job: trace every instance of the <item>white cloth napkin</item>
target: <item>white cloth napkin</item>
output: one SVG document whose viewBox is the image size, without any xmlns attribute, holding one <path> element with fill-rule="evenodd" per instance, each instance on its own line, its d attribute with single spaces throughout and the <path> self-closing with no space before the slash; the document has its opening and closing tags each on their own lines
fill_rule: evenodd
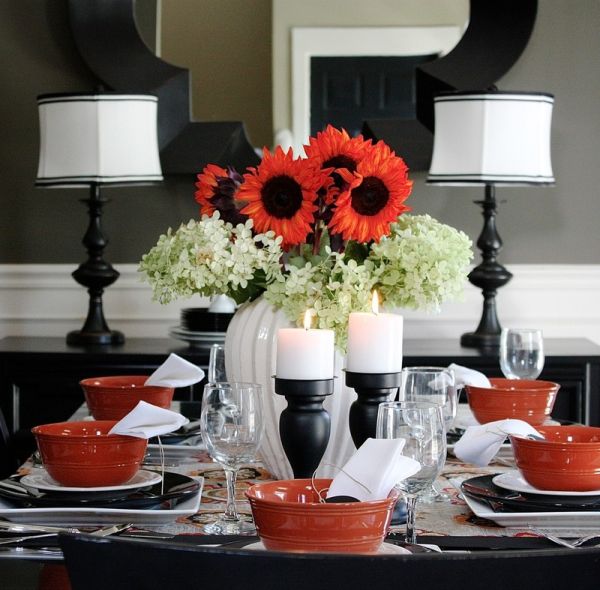
<svg viewBox="0 0 600 590">
<path fill-rule="evenodd" d="M 453 371 L 455 379 L 455 387 L 457 390 L 462 388 L 466 385 L 481 387 L 492 388 L 491 384 L 488 378 L 481 372 L 462 366 L 452 363 L 447 368 Z"/>
<path fill-rule="evenodd" d="M 173 387 L 184 387 L 192 385 L 201 381 L 205 375 L 204 371 L 195 365 L 173 353 L 171 353 L 165 362 L 156 369 L 145 382 L 144 385 L 150 386 Z"/>
<path fill-rule="evenodd" d="M 361 501 L 385 499 L 395 484 L 419 471 L 421 467 L 418 461 L 400 455 L 405 443 L 404 439 L 378 439 L 368 438 L 348 461 L 334 478 L 327 493 L 327 497 L 344 495 L 354 497 Z"/>
<path fill-rule="evenodd" d="M 174 431 L 190 421 L 181 414 L 155 406 L 144 401 L 140 401 L 134 409 L 112 427 L 108 434 L 118 434 L 131 436 L 147 439 Z"/>
<path fill-rule="evenodd" d="M 463 435 L 454 447 L 454 455 L 461 460 L 482 467 L 488 465 L 499 450 L 509 434 L 522 435 L 520 436 L 536 435 L 541 437 L 540 433 L 527 423 L 521 420 L 511 419 L 507 419 L 474 426 L 469 426 Z"/>
</svg>

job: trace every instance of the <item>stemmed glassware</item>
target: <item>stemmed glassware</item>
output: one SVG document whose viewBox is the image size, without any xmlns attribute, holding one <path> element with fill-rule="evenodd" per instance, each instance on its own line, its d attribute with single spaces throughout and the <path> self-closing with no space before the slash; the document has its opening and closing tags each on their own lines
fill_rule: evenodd
<svg viewBox="0 0 600 590">
<path fill-rule="evenodd" d="M 439 405 L 425 402 L 402 401 L 398 402 L 385 402 L 379 405 L 376 433 L 377 438 L 403 438 L 405 442 L 402 454 L 421 463 L 421 469 L 415 474 L 397 483 L 396 486 L 406 495 L 407 503 L 406 542 L 416 544 L 416 532 L 415 528 L 416 506 L 418 497 L 430 487 L 442 470 L 446 456 L 446 439 L 442 409 Z"/>
<path fill-rule="evenodd" d="M 262 408 L 262 387 L 254 383 L 220 382 L 206 385 L 204 389 L 201 417 L 201 432 L 210 456 L 222 466 L 225 472 L 227 488 L 227 503 L 225 513 L 215 522 L 204 527 L 205 532 L 212 534 L 250 534 L 255 533 L 254 523 L 242 520 L 237 512 L 235 500 L 235 486 L 238 469 L 244 464 L 254 460 L 262 438 L 264 427 Z"/>
<path fill-rule="evenodd" d="M 209 384 L 213 384 L 228 381 L 227 377 L 225 361 L 225 346 L 222 344 L 213 344 L 210 349 L 207 380 Z"/>
<path fill-rule="evenodd" d="M 446 433 L 450 430 L 456 416 L 457 408 L 457 394 L 453 371 L 443 367 L 424 367 L 407 367 L 403 369 L 399 397 L 399 401 L 418 401 L 432 403 L 441 407 Z M 447 500 L 448 496 L 437 491 L 432 483 L 431 487 L 420 495 L 420 502 L 427 502 Z"/>
<path fill-rule="evenodd" d="M 542 371 L 545 359 L 544 355 L 543 338 L 541 330 L 537 329 L 520 329 L 502 329 L 500 345 L 500 367 L 505 377 L 509 379 L 536 379 Z"/>
</svg>

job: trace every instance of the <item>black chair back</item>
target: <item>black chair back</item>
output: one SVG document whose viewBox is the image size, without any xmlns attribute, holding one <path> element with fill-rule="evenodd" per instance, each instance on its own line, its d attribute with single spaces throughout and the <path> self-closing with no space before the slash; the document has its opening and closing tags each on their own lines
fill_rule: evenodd
<svg viewBox="0 0 600 590">
<path fill-rule="evenodd" d="M 8 476 L 16 470 L 18 463 L 15 452 L 12 439 L 8 430 L 4 416 L 0 408 L 0 479 Z"/>
<path fill-rule="evenodd" d="M 547 590 L 571 588 L 579 590 L 598 590 L 600 586 L 600 549 L 513 551 L 490 551 L 475 553 L 429 553 L 405 555 L 359 556 L 278 553 L 245 549 L 232 549 L 194 546 L 164 542 L 118 538 L 97 538 L 87 535 L 61 535 L 60 540 L 73 590 L 189 590 L 208 589 L 245 590 L 256 588 L 263 590 L 389 590 L 393 588 L 411 588 L 455 590 L 504 590 L 508 588 L 532 590 Z"/>
</svg>

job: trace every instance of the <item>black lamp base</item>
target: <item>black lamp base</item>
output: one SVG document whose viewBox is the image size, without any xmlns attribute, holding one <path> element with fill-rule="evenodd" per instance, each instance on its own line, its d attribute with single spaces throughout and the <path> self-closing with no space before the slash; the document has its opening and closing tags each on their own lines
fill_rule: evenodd
<svg viewBox="0 0 600 590">
<path fill-rule="evenodd" d="M 88 253 L 88 259 L 80 265 L 72 274 L 76 282 L 88 289 L 89 298 L 88 313 L 82 329 L 68 333 L 66 341 L 68 345 L 77 346 L 104 345 L 116 345 L 124 343 L 125 337 L 121 332 L 110 330 L 104 317 L 102 297 L 105 288 L 114 283 L 119 278 L 119 273 L 108 262 L 103 259 L 103 254 L 107 241 L 102 231 L 101 220 L 103 205 L 107 200 L 100 195 L 100 189 L 98 184 L 92 184 L 89 198 L 81 201 L 87 205 L 89 216 L 89 225 L 82 241 Z"/>
<path fill-rule="evenodd" d="M 483 307 L 481 319 L 477 328 L 474 332 L 463 334 L 460 341 L 462 346 L 474 348 L 487 348 L 500 346 L 501 326 L 497 316 L 496 299 L 497 290 L 509 282 L 512 277 L 511 273 L 497 261 L 497 256 L 502 246 L 502 241 L 497 231 L 495 222 L 496 212 L 495 186 L 486 184 L 485 191 L 485 200 L 475 202 L 483 208 L 484 226 L 477 242 L 482 255 L 482 262 L 470 272 L 468 279 L 475 286 L 481 289 L 483 297 Z"/>
<path fill-rule="evenodd" d="M 77 346 L 106 345 L 119 345 L 124 343 L 125 339 L 124 334 L 118 331 L 96 332 L 86 332 L 82 330 L 68 332 L 66 340 L 68 345 Z"/>
<path fill-rule="evenodd" d="M 498 347 L 500 343 L 500 334 L 486 333 L 480 333 L 474 332 L 466 333 L 462 335 L 460 340 L 461 346 L 472 348 L 491 348 Z"/>
</svg>

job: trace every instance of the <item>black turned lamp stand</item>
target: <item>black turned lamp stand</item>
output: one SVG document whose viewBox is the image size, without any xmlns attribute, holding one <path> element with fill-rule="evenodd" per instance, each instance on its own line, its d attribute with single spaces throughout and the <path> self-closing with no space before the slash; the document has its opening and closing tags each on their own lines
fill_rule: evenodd
<svg viewBox="0 0 600 590">
<path fill-rule="evenodd" d="M 275 377 L 275 393 L 284 396 L 288 404 L 280 416 L 279 428 L 282 445 L 289 461 L 295 478 L 311 478 L 318 466 L 326 450 L 330 434 L 330 416 L 323 406 L 324 399 L 334 392 L 334 379 L 309 380 L 282 379 Z"/>
<path fill-rule="evenodd" d="M 367 438 L 375 438 L 376 434 L 377 415 L 380 403 L 387 401 L 392 393 L 400 386 L 401 372 L 373 374 L 345 371 L 345 382 L 347 386 L 353 388 L 357 394 L 357 399 L 352 403 L 349 413 L 349 422 L 350 432 L 354 443 L 357 449 L 364 443 Z"/>
<path fill-rule="evenodd" d="M 89 257 L 71 274 L 77 283 L 87 288 L 89 296 L 88 313 L 82 329 L 67 334 L 67 344 L 74 346 L 113 345 L 123 344 L 125 338 L 121 332 L 110 330 L 104 316 L 102 298 L 104 290 L 118 279 L 119 273 L 103 258 L 104 250 L 108 242 L 102 230 L 101 217 L 105 200 L 100 193 L 101 185 L 117 186 L 150 184 L 163 181 L 158 150 L 157 121 L 157 96 L 131 93 L 124 95 L 111 92 L 89 92 L 39 95 L 38 108 L 40 123 L 40 150 L 36 186 L 48 188 L 90 188 L 89 198 L 81 200 L 88 206 L 89 224 L 82 242 Z"/>
<path fill-rule="evenodd" d="M 509 282 L 512 276 L 496 259 L 503 245 L 496 228 L 496 211 L 495 186 L 537 186 L 554 184 L 550 153 L 550 132 L 554 98 L 550 94 L 538 92 L 513 92 L 491 89 L 478 91 L 444 92 L 434 98 L 435 126 L 433 155 L 427 183 L 445 186 L 485 186 L 485 200 L 474 201 L 483 208 L 484 227 L 476 243 L 483 256 L 481 263 L 472 270 L 468 277 L 471 283 L 483 291 L 483 309 L 481 319 L 476 331 L 463 334 L 460 341 L 462 346 L 485 349 L 499 346 L 501 333 L 496 307 L 496 291 Z"/>
<path fill-rule="evenodd" d="M 477 329 L 473 332 L 463 334 L 461 338 L 461 345 L 469 347 L 485 348 L 499 346 L 501 327 L 497 316 L 496 301 L 497 290 L 509 282 L 513 275 L 506 268 L 497 262 L 497 256 L 502 247 L 502 241 L 496 229 L 496 208 L 495 189 L 494 185 L 486 184 L 485 189 L 485 200 L 474 201 L 483 208 L 484 226 L 476 243 L 482 254 L 482 262 L 471 271 L 468 277 L 471 283 L 482 290 L 484 302 L 482 316 Z"/>
<path fill-rule="evenodd" d="M 80 199 L 88 205 L 89 219 L 89 225 L 82 241 L 87 250 L 88 259 L 77 268 L 72 274 L 73 278 L 80 284 L 88 289 L 89 297 L 89 304 L 87 317 L 81 330 L 69 332 L 67 336 L 67 345 L 91 345 L 96 344 L 109 345 L 122 344 L 125 339 L 121 332 L 110 330 L 104 316 L 102 298 L 104 289 L 114 283 L 119 278 L 119 273 L 103 257 L 104 249 L 108 242 L 102 231 L 101 219 L 103 206 L 108 200 L 100 195 L 100 188 L 99 184 L 92 184 L 89 199 Z"/>
</svg>

